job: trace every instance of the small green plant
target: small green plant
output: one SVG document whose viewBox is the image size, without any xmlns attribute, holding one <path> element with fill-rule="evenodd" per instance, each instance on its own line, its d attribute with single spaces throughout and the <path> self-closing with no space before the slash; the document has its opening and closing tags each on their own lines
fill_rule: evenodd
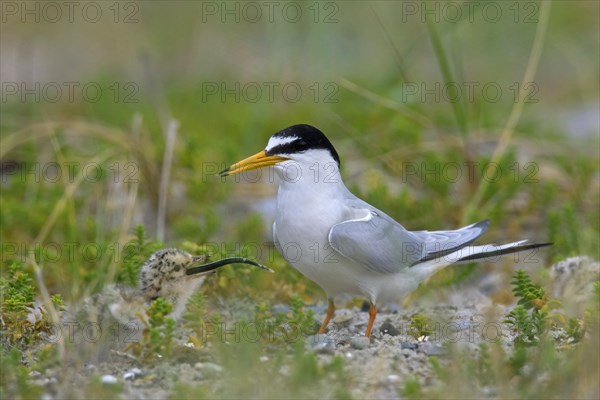
<svg viewBox="0 0 600 400">
<path fill-rule="evenodd" d="M 0 397 L 5 399 L 8 398 L 39 398 L 43 394 L 41 386 L 33 383 L 30 378 L 30 369 L 25 366 L 22 361 L 22 353 L 16 348 L 12 347 L 2 352 L 2 368 L 0 368 Z"/>
<path fill-rule="evenodd" d="M 545 329 L 545 314 L 537 311 L 538 310 L 528 311 L 524 306 L 516 306 L 507 316 L 506 323 L 513 326 L 516 331 L 517 335 L 515 338 L 515 343 L 520 344 L 531 344 L 539 341 L 539 336 Z"/>
<path fill-rule="evenodd" d="M 17 313 L 25 311 L 27 307 L 32 307 L 35 296 L 35 289 L 33 285 L 33 280 L 29 274 L 24 269 L 23 264 L 14 262 L 9 266 L 7 276 L 0 278 L 0 288 L 2 291 L 2 312 L 12 312 Z"/>
<path fill-rule="evenodd" d="M 433 324 L 430 318 L 422 314 L 416 314 L 410 317 L 410 322 L 407 333 L 412 336 L 418 340 L 421 338 L 430 336 L 434 332 L 433 328 Z"/>
<path fill-rule="evenodd" d="M 273 314 L 270 306 L 267 302 L 263 301 L 258 303 L 257 303 L 255 307 L 255 320 L 258 321 L 263 322 L 267 321 L 272 318 L 273 318 Z"/>
<path fill-rule="evenodd" d="M 133 353 L 145 360 L 152 360 L 159 356 L 168 357 L 172 354 L 174 334 L 176 323 L 174 319 L 168 316 L 173 307 L 171 303 L 161 297 L 159 297 L 151 303 L 147 311 L 148 320 L 144 321 L 146 326 L 140 341 L 132 346 Z"/>
<path fill-rule="evenodd" d="M 163 298 L 155 299 L 148 310 L 148 316 L 149 334 L 151 349 L 153 353 L 169 356 L 171 354 L 173 338 L 175 326 L 175 320 L 168 316 L 174 306 Z"/>
<path fill-rule="evenodd" d="M 298 342 L 294 344 L 294 350 L 293 363 L 291 367 L 291 372 L 287 383 L 294 392 L 300 393 L 304 392 L 308 394 L 315 390 L 310 388 L 330 381 L 332 382 L 343 383 L 336 389 L 335 398 L 350 398 L 349 393 L 344 389 L 343 382 L 346 381 L 345 376 L 345 363 L 343 358 L 339 356 L 335 356 L 328 362 L 319 362 L 317 355 L 313 352 L 309 352 L 305 351 L 303 343 Z"/>
<path fill-rule="evenodd" d="M 279 313 L 274 316 L 269 305 L 265 302 L 258 303 L 255 308 L 255 320 L 267 334 L 263 335 L 263 339 L 270 340 L 279 343 L 303 338 L 304 336 L 316 333 L 318 328 L 318 324 L 314 317 L 314 312 L 310 309 L 305 311 L 305 306 L 301 297 L 297 295 L 293 295 L 290 300 L 290 310 L 286 313 Z"/>
<path fill-rule="evenodd" d="M 161 243 L 149 240 L 148 240 L 145 229 L 143 225 L 138 225 L 135 229 L 135 237 L 126 244 L 123 249 L 122 272 L 118 278 L 119 281 L 131 286 L 137 286 L 138 275 L 142 265 L 151 254 L 163 247 Z"/>
<path fill-rule="evenodd" d="M 534 308 L 538 310 L 542 309 L 547 302 L 548 299 L 545 290 L 538 285 L 534 284 L 528 274 L 522 270 L 517 270 L 512 281 L 513 289 L 512 288 L 513 293 L 518 300 L 516 304 L 522 305 L 527 309 Z"/>
<path fill-rule="evenodd" d="M 190 335 L 189 338 L 196 347 L 201 347 L 202 345 L 201 338 L 206 329 L 206 320 L 207 314 L 205 305 L 206 305 L 205 295 L 201 290 L 192 295 L 189 299 L 184 313 L 182 317 L 185 326 L 193 330 L 194 334 Z"/>
<path fill-rule="evenodd" d="M 597 330 L 600 326 L 600 281 L 598 281 L 593 284 L 593 295 L 589 302 L 589 306 L 585 310 L 583 318 L 568 318 L 564 328 L 568 336 L 572 338 L 575 343 L 580 342 L 584 337 L 588 331 Z"/>
<path fill-rule="evenodd" d="M 51 300 L 53 304 L 61 309 L 65 307 L 65 303 L 64 300 L 60 294 L 55 294 L 51 296 Z"/>
<path fill-rule="evenodd" d="M 42 307 L 36 307 L 34 303 L 36 290 L 33 284 L 33 279 L 22 263 L 14 262 L 9 266 L 7 275 L 0 278 L 1 303 L 0 308 L 2 315 L 3 325 L 3 339 L 5 339 L 11 344 L 29 344 L 34 342 L 39 338 L 41 333 L 47 332 L 52 328 L 51 323 L 46 310 Z M 65 305 L 61 295 L 54 295 L 51 299 L 55 306 L 61 307 Z"/>
<path fill-rule="evenodd" d="M 584 326 L 589 326 L 591 331 L 596 331 L 600 330 L 600 281 L 596 281 L 593 286 L 594 294 L 590 307 L 586 311 L 584 319 Z"/>
<path fill-rule="evenodd" d="M 598 281 L 593 284 L 594 295 L 592 303 L 594 305 L 590 308 L 590 312 L 593 313 L 598 314 L 600 311 L 600 281 Z"/>
<path fill-rule="evenodd" d="M 575 318 L 569 318 L 569 319 L 565 328 L 567 335 L 574 339 L 575 342 L 579 342 L 584 337 L 585 333 L 585 327 L 584 320 Z"/>
<path fill-rule="evenodd" d="M 290 298 L 290 310 L 286 316 L 287 318 L 286 322 L 291 325 L 296 327 L 303 335 L 314 334 L 318 325 L 314 317 L 314 313 L 312 309 L 305 310 L 305 306 L 301 296 L 295 295 Z"/>
<path fill-rule="evenodd" d="M 417 378 L 412 378 L 407 380 L 404 384 L 403 388 L 401 390 L 401 395 L 406 398 L 411 399 L 419 399 L 423 397 L 422 387 Z"/>
<path fill-rule="evenodd" d="M 513 293 L 518 300 L 517 305 L 513 310 L 508 313 L 505 323 L 511 325 L 516 331 L 515 343 L 520 344 L 530 344 L 537 343 L 541 335 L 546 331 L 548 314 L 547 309 L 548 297 L 544 289 L 532 282 L 528 274 L 522 270 L 517 270 L 512 281 L 513 289 Z"/>
<path fill-rule="evenodd" d="M 475 374 L 477 378 L 480 383 L 486 385 L 492 383 L 493 379 L 493 371 L 490 350 L 487 344 L 482 341 L 479 345 L 479 350 L 478 357 L 476 363 L 476 367 Z"/>
</svg>

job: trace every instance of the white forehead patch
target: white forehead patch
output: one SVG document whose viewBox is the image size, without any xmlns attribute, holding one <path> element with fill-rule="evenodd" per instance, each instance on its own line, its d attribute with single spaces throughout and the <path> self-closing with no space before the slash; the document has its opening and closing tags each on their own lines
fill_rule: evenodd
<svg viewBox="0 0 600 400">
<path fill-rule="evenodd" d="M 269 141 L 265 149 L 267 152 L 274 148 L 278 146 L 287 144 L 297 140 L 299 138 L 296 136 L 292 136 L 280 137 L 272 136 L 269 140 Z"/>
</svg>

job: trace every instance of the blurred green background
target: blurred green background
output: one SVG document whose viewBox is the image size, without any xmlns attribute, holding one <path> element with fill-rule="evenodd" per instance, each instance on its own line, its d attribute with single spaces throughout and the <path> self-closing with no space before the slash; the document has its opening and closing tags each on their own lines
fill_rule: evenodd
<svg viewBox="0 0 600 400">
<path fill-rule="evenodd" d="M 225 268 L 205 284 L 210 295 L 248 298 L 274 305 L 298 293 L 307 304 L 325 300 L 321 290 L 287 265 L 270 244 L 276 186 L 263 179 L 256 183 L 218 177 L 218 170 L 263 148 L 272 133 L 296 123 L 311 123 L 326 133 L 341 155 L 344 180 L 354 193 L 390 214 L 409 229 L 449 229 L 489 217 L 493 223 L 484 241 L 501 242 L 525 238 L 556 243 L 527 266 L 534 275 L 542 275 L 551 262 L 581 253 L 599 259 L 600 59 L 600 3 L 594 1 L 514 2 L 366 2 L 195 2 L 191 1 L 89 2 L 7 2 L 1 2 L 0 215 L 3 277 L 13 261 L 31 270 L 30 256 L 40 265 L 48 291 L 71 301 L 100 289 L 108 281 L 131 281 L 131 272 L 125 269 L 123 246 L 133 237 L 136 225 L 144 225 L 148 241 L 221 256 L 244 255 L 262 260 L 278 273 Z M 485 276 L 492 269 L 505 275 L 505 285 L 493 299 L 506 304 L 513 300 L 508 283 L 515 263 L 510 259 L 500 265 L 448 268 L 431 287 L 438 288 Z"/>
<path fill-rule="evenodd" d="M 585 253 L 598 257 L 599 33 L 597 2 L 515 2 L 465 3 L 423 2 L 262 2 L 159 2 L 77 3 L 72 9 L 59 3 L 3 3 L 1 75 L 2 79 L 2 212 L 3 263 L 33 251 L 46 269 L 49 288 L 69 297 L 82 295 L 80 282 L 100 282 L 118 272 L 119 248 L 132 236 L 134 225 L 144 224 L 150 237 L 172 245 L 207 243 L 211 253 L 248 253 L 281 267 L 271 282 L 256 278 L 262 296 L 299 283 L 310 298 L 315 288 L 288 267 L 268 245 L 274 202 L 274 185 L 245 183 L 218 177 L 217 170 L 263 148 L 269 135 L 293 123 L 311 123 L 327 133 L 340 152 L 345 180 L 355 193 L 385 210 L 410 229 L 451 228 L 488 217 L 492 219 L 489 241 L 513 240 L 521 237 L 557 243 L 548 253 L 549 258 Z M 179 122 L 168 176 L 163 173 L 169 121 Z M 157 234 L 158 219 L 164 220 L 165 231 Z M 156 210 L 166 200 L 165 218 Z"/>
<path fill-rule="evenodd" d="M 262 148 L 271 133 L 297 122 L 313 123 L 328 134 L 341 152 L 347 185 L 413 229 L 449 227 L 490 216 L 495 226 L 490 239 L 514 239 L 525 233 L 534 240 L 557 240 L 556 253 L 598 252 L 592 240 L 598 232 L 598 3 L 555 2 L 546 32 L 541 34 L 541 57 L 531 81 L 522 81 L 529 62 L 541 12 L 540 2 L 471 6 L 460 4 L 401 2 L 349 3 L 127 2 L 82 4 L 71 11 L 58 4 L 16 3 L 17 11 L 4 5 L 2 40 L 3 241 L 18 244 L 19 249 L 59 244 L 46 252 L 65 251 L 64 242 L 76 242 L 75 260 L 58 257 L 58 266 L 64 261 L 84 262 L 79 272 L 91 271 L 84 258 L 103 263 L 100 256 L 80 258 L 87 243 L 117 247 L 134 224 L 142 223 L 155 233 L 168 120 L 179 121 L 167 197 L 165 242 L 225 243 L 264 242 L 269 236 L 267 225 L 261 234 L 255 226 L 262 211 L 268 223 L 271 189 L 225 182 L 214 174 L 225 165 Z M 498 162 L 499 176 L 484 169 L 520 96 L 525 103 L 509 146 Z M 474 199 L 481 181 L 492 183 Z M 83 179 L 71 193 L 69 187 L 78 176 Z"/>
</svg>

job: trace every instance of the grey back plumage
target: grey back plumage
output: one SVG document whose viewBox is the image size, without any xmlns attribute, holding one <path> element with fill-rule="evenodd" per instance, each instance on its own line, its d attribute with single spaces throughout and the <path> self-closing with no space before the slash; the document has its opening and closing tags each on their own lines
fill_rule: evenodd
<svg viewBox="0 0 600 400">
<path fill-rule="evenodd" d="M 329 234 L 329 243 L 331 247 L 344 256 L 353 260 L 364 266 L 371 271 L 381 273 L 396 273 L 405 268 L 452 253 L 470 244 L 487 230 L 489 224 L 487 220 L 467 226 L 457 230 L 441 231 L 409 231 L 388 215 L 353 195 L 348 191 L 346 195 L 346 203 L 353 208 L 362 209 L 369 212 L 365 217 L 344 221 L 333 226 Z"/>
</svg>

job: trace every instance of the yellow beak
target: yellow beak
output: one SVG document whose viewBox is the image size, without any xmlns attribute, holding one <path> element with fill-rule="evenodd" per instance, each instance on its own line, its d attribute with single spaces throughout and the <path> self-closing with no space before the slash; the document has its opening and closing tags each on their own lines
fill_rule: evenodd
<svg viewBox="0 0 600 400">
<path fill-rule="evenodd" d="M 264 167 L 274 165 L 280 162 L 288 160 L 287 158 L 278 156 L 268 156 L 264 150 L 256 154 L 240 161 L 230 166 L 219 173 L 222 176 L 233 175 L 241 172 Z"/>
</svg>

